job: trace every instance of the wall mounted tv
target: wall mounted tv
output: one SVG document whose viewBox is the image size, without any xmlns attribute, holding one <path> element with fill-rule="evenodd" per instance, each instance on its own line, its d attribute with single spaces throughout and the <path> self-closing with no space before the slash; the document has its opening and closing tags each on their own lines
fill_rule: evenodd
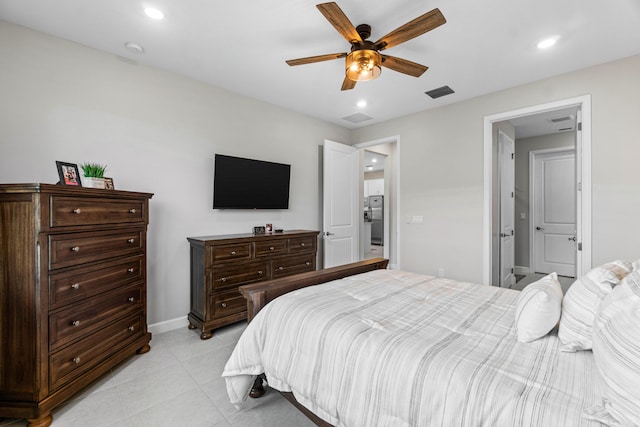
<svg viewBox="0 0 640 427">
<path fill-rule="evenodd" d="M 216 154 L 214 161 L 214 184 L 213 209 L 288 209 L 289 199 L 290 165 L 265 161 L 242 158 Z"/>
</svg>

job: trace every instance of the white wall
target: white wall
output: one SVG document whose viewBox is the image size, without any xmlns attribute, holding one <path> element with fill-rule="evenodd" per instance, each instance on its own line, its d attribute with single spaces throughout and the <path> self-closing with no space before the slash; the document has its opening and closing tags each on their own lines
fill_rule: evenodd
<svg viewBox="0 0 640 427">
<path fill-rule="evenodd" d="M 597 265 L 615 258 L 634 260 L 640 258 L 640 228 L 636 225 L 640 206 L 640 170 L 637 166 L 640 150 L 636 125 L 640 114 L 640 87 L 637 83 L 640 72 L 640 55 L 555 77 L 362 128 L 353 132 L 353 143 L 375 139 L 388 135 L 400 135 L 402 142 L 400 156 L 401 208 L 403 217 L 424 215 L 424 224 L 401 224 L 401 268 L 432 274 L 440 267 L 445 268 L 445 275 L 459 279 L 481 282 L 483 275 L 483 120 L 485 116 L 588 94 L 592 95 L 592 197 L 593 243 L 592 264 Z"/>
<path fill-rule="evenodd" d="M 348 142 L 351 133 L 346 129 L 165 72 L 123 61 L 112 55 L 0 21 L 0 183 L 36 182 L 55 183 L 57 179 L 55 161 L 106 163 L 117 189 L 156 193 L 150 203 L 148 278 L 149 324 L 184 317 L 189 312 L 189 247 L 185 237 L 248 232 L 252 226 L 268 223 L 287 229 L 302 228 L 319 230 L 318 171 L 318 147 L 324 139 Z M 291 164 L 291 186 L 290 209 L 281 211 L 217 211 L 212 210 L 213 158 L 215 152 Z"/>
</svg>

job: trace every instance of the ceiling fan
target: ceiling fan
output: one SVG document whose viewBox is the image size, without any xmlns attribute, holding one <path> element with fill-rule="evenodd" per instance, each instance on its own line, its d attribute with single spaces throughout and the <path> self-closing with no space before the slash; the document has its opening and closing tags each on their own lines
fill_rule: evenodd
<svg viewBox="0 0 640 427">
<path fill-rule="evenodd" d="M 342 58 L 346 58 L 346 75 L 340 90 L 349 90 L 354 88 L 357 81 L 363 81 L 375 79 L 381 74 L 381 66 L 415 77 L 420 77 L 429 67 L 408 60 L 378 53 L 381 51 L 412 39 L 436 28 L 447 21 L 437 8 L 426 13 L 401 26 L 374 42 L 367 40 L 371 34 L 371 25 L 363 24 L 354 27 L 349 19 L 335 2 L 327 2 L 316 6 L 325 17 L 351 45 L 350 53 L 336 53 L 295 59 L 286 61 L 287 65 L 294 66 Z"/>
</svg>

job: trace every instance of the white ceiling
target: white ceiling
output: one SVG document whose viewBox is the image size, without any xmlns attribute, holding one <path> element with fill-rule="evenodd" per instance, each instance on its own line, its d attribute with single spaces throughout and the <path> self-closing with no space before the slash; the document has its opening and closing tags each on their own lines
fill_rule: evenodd
<svg viewBox="0 0 640 427">
<path fill-rule="evenodd" d="M 429 70 L 418 79 L 385 69 L 377 80 L 359 83 L 354 90 L 341 92 L 340 87 L 345 74 L 343 59 L 292 67 L 287 66 L 284 60 L 330 53 L 346 52 L 350 46 L 314 6 L 319 1 L 304 0 L 236 1 L 184 0 L 0 0 L 0 19 L 15 23 L 145 64 L 168 70 L 220 87 L 347 127 L 354 128 L 473 97 L 593 65 L 640 53 L 640 0 L 544 0 L 530 1 L 496 0 L 423 1 L 413 0 L 342 0 L 337 2 L 355 26 L 364 22 L 372 26 L 371 40 L 375 40 L 412 19 L 436 7 L 443 13 L 448 23 L 424 35 L 389 49 L 385 53 L 430 66 Z M 456 93 L 433 101 L 424 92 L 445 85 L 450 86 Z M 165 13 L 164 21 L 152 21 L 142 12 L 145 6 L 155 6 Z M 556 47 L 543 51 L 536 48 L 538 41 L 551 36 L 559 37 Z M 358 113 L 365 114 L 373 119 L 354 124 L 341 118 Z M 123 45 L 133 41 L 145 47 L 143 55 L 130 52 Z M 361 109 L 355 105 L 361 99 L 369 104 Z"/>
</svg>

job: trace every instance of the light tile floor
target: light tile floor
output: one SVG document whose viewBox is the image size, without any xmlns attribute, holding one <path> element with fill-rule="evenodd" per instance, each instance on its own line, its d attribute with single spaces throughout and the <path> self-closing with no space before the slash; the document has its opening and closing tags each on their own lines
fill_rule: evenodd
<svg viewBox="0 0 640 427">
<path fill-rule="evenodd" d="M 268 390 L 266 395 L 259 399 L 250 399 L 242 408 L 237 409 L 228 402 L 225 383 L 221 375 L 223 368 L 246 324 L 241 322 L 215 331 L 211 339 L 202 342 L 199 337 L 199 330 L 189 330 L 184 328 L 152 336 L 150 353 L 134 356 L 115 368 L 64 405 L 54 410 L 52 427 L 142 427 L 146 426 L 161 427 L 230 427 L 261 426 L 296 427 L 315 426 L 275 390 Z M 0 427 L 23 427 L 27 425 L 26 420 L 0 420 Z"/>
</svg>

